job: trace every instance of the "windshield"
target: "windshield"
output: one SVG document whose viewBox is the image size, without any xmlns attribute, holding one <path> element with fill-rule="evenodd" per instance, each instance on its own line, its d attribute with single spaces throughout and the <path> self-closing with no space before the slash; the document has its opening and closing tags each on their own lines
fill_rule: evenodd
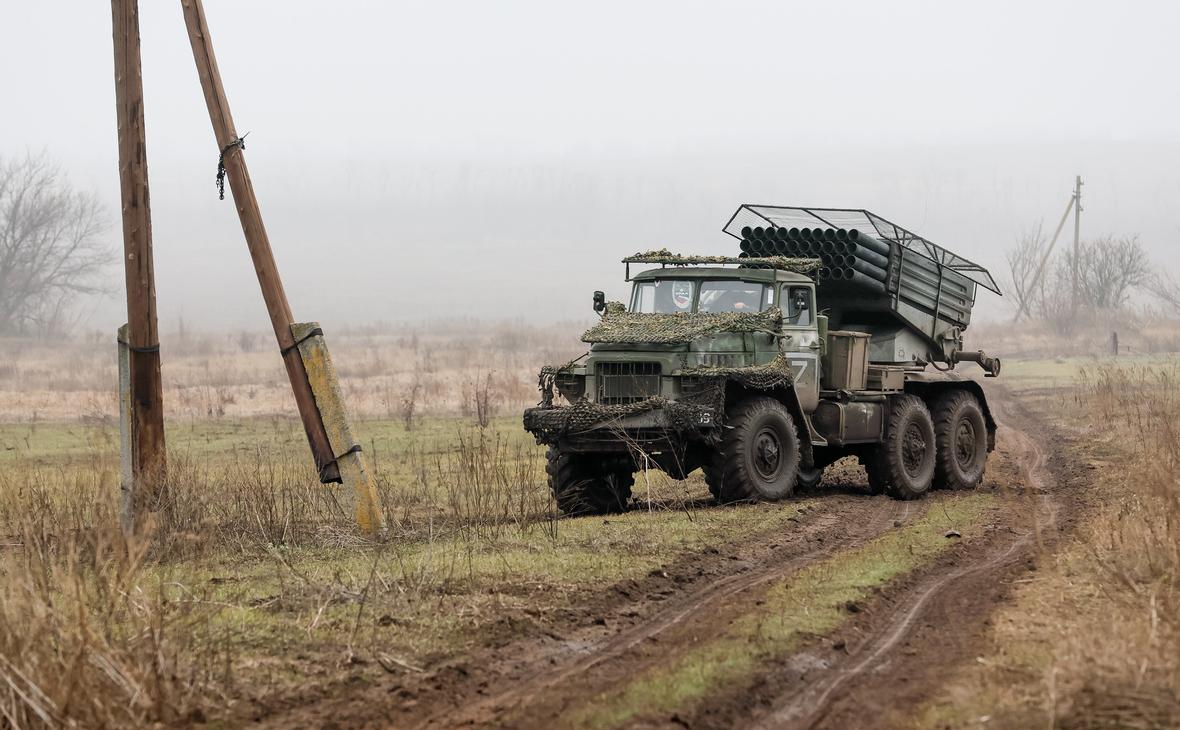
<svg viewBox="0 0 1180 730">
<path fill-rule="evenodd" d="M 703 281 L 700 288 L 698 312 L 726 312 L 737 311 L 754 312 L 763 310 L 770 302 L 770 288 L 762 284 L 731 280 Z"/>
<path fill-rule="evenodd" d="M 772 290 L 768 285 L 727 279 L 702 281 L 698 284 L 688 280 L 661 280 L 637 283 L 633 294 L 631 311 L 639 313 L 716 312 L 754 312 L 763 310 L 771 304 Z"/>
<path fill-rule="evenodd" d="M 666 313 L 691 312 L 694 298 L 694 283 L 686 280 L 657 280 L 659 281 L 637 283 L 633 297 L 631 311 L 642 313 Z"/>
</svg>

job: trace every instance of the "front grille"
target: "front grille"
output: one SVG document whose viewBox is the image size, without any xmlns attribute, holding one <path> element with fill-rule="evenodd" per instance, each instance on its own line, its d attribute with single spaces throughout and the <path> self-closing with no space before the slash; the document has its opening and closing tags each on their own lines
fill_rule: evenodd
<svg viewBox="0 0 1180 730">
<path fill-rule="evenodd" d="M 660 390 L 660 364 L 656 362 L 599 362 L 596 369 L 598 402 L 605 405 L 623 405 L 638 402 L 659 394 Z"/>
</svg>

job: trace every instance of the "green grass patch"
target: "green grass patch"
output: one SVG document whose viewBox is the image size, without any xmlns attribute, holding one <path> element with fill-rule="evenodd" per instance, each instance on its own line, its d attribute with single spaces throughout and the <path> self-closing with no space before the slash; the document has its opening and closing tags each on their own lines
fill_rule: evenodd
<svg viewBox="0 0 1180 730">
<path fill-rule="evenodd" d="M 800 513 L 796 504 L 785 503 L 692 510 L 633 511 L 623 515 L 559 520 L 501 533 L 493 540 L 464 530 L 364 547 L 272 547 L 266 554 L 212 556 L 199 564 L 161 566 L 156 572 L 158 579 L 187 587 L 188 591 L 222 607 L 214 621 L 242 651 L 260 655 L 295 647 L 340 647 L 354 640 L 361 646 L 380 646 L 413 659 L 456 652 L 478 637 L 482 627 L 517 609 L 553 609 L 575 604 L 579 596 L 621 580 L 642 578 L 652 570 L 668 567 L 681 556 L 769 530 L 785 529 Z"/>
<path fill-rule="evenodd" d="M 574 709 L 557 724 L 561 726 L 602 729 L 620 727 L 640 717 L 658 718 L 689 709 L 708 695 L 731 691 L 749 681 L 764 662 L 789 652 L 804 636 L 830 633 L 846 619 L 846 603 L 867 600 L 872 590 L 914 570 L 936 557 L 951 544 L 943 534 L 952 527 L 967 537 L 981 533 L 981 515 L 994 501 L 993 495 L 982 491 L 948 498 L 937 504 L 930 504 L 925 515 L 911 525 L 890 532 L 861 547 L 805 568 L 770 589 L 762 606 L 738 618 L 715 637 L 704 641 L 666 663 L 626 682 L 623 686 L 592 698 Z"/>
<path fill-rule="evenodd" d="M 168 449 L 196 457 L 206 457 L 221 461 L 257 454 L 260 450 L 277 454 L 306 449 L 306 437 L 297 418 L 214 419 L 193 421 L 169 420 L 166 426 Z M 70 422 L 32 422 L 28 423 L 0 423 L 0 460 L 25 458 L 48 462 L 58 462 L 100 454 L 118 458 L 119 432 L 117 424 Z M 382 454 L 391 457 L 413 447 L 427 453 L 444 453 L 452 449 L 459 431 L 472 430 L 474 424 L 471 418 L 438 417 L 419 419 L 411 431 L 406 431 L 401 421 L 393 420 L 360 421 L 355 425 L 366 452 L 373 452 L 379 461 Z M 514 444 L 533 444 L 532 437 L 524 431 L 517 415 L 492 419 L 487 430 Z"/>
</svg>

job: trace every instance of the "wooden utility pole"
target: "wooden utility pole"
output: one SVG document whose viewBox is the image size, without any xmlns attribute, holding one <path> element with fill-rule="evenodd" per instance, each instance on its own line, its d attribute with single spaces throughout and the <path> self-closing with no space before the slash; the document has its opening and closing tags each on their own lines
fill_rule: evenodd
<svg viewBox="0 0 1180 730">
<path fill-rule="evenodd" d="M 277 268 L 244 157 L 244 144 L 237 134 L 213 49 L 202 3 L 198 0 L 181 0 L 184 15 L 200 81 L 206 101 L 218 147 L 221 151 L 225 170 L 257 276 L 321 481 L 340 482 L 339 470 L 309 382 L 307 372 L 291 329 L 294 319 Z"/>
<path fill-rule="evenodd" d="M 1020 317 L 1026 312 L 1032 296 L 1035 291 L 1070 213 L 1076 201 L 1075 197 L 1071 195 L 1069 202 L 1044 254 L 1038 264 L 1027 290 L 1025 298 L 1020 305 L 1013 321 L 1019 321 Z"/>
<path fill-rule="evenodd" d="M 126 347 L 129 353 L 130 392 L 129 435 L 131 477 L 125 507 L 134 516 L 144 504 L 158 497 L 165 478 L 166 461 L 159 340 L 157 320 L 141 65 L 138 0 L 112 0 L 115 79 L 127 305 Z"/>
<path fill-rule="evenodd" d="M 1074 242 L 1072 275 L 1073 279 L 1072 294 L 1072 307 L 1075 312 L 1079 306 L 1080 296 L 1079 268 L 1080 264 L 1080 215 L 1082 211 L 1081 196 L 1082 180 L 1079 174 L 1075 180 L 1075 186 L 1073 198 L 1074 208 Z"/>
</svg>

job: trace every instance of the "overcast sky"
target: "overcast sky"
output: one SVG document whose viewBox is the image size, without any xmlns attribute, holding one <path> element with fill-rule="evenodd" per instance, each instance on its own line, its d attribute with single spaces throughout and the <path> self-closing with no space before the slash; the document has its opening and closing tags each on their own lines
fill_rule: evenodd
<svg viewBox="0 0 1180 730">
<path fill-rule="evenodd" d="M 1065 206 L 1075 173 L 1086 178 L 1083 234 L 1138 233 L 1157 259 L 1180 270 L 1178 203 L 1180 3 L 1166 2 L 469 2 L 205 0 L 213 40 L 239 132 L 250 132 L 247 159 L 296 317 L 330 325 L 470 315 L 548 320 L 588 316 L 592 289 L 623 294 L 621 255 L 657 246 L 710 254 L 737 250 L 719 229 L 741 202 L 868 208 L 1000 273 L 1004 248 L 1039 221 L 1052 228 Z M 178 323 L 265 329 L 268 323 L 232 203 L 218 201 L 214 184 L 217 154 L 177 0 L 141 0 L 143 56 L 159 308 L 165 331 Z M 64 165 L 77 186 L 94 190 L 109 203 L 111 248 L 121 247 L 109 3 L 96 0 L 6 3 L 0 13 L 0 65 L 4 86 L 0 116 L 0 156 L 44 151 Z M 87 326 L 112 329 L 125 318 L 120 297 L 95 306 Z"/>
</svg>

